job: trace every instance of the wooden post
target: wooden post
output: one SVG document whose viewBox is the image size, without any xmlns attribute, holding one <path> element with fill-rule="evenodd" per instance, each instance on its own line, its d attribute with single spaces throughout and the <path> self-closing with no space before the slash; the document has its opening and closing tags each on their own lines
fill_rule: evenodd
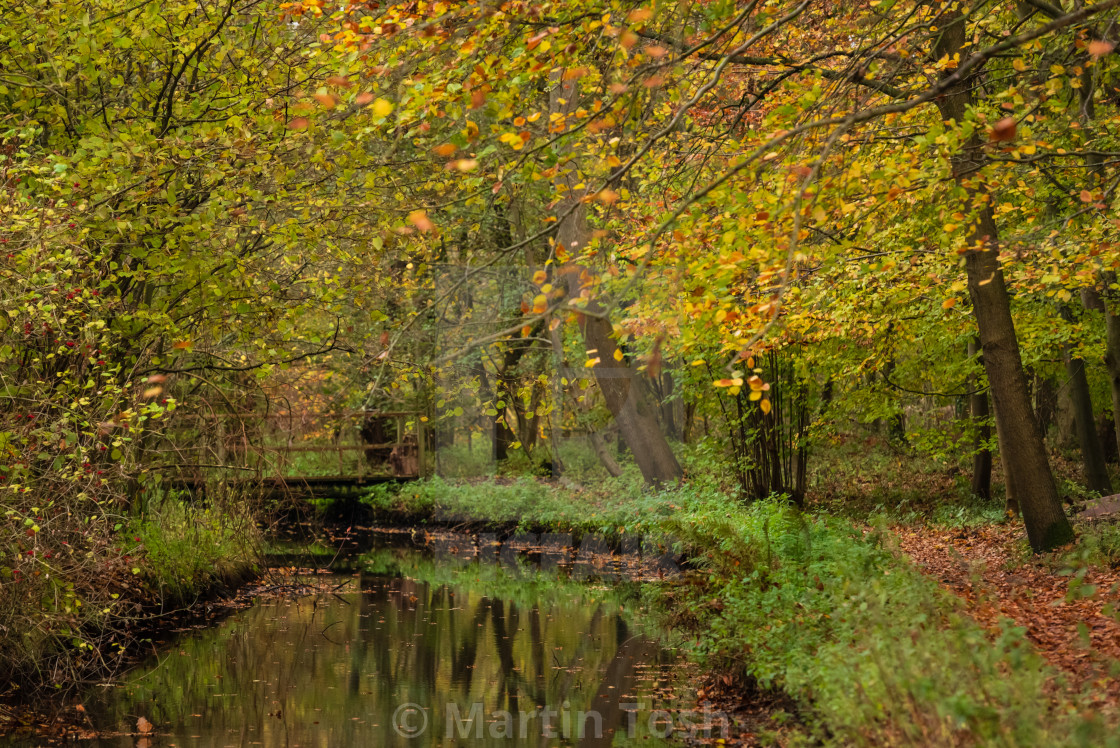
<svg viewBox="0 0 1120 748">
<path fill-rule="evenodd" d="M 426 477 L 427 473 L 426 466 L 426 438 L 424 422 L 421 419 L 421 414 L 417 413 L 416 418 L 417 447 L 418 453 L 417 458 L 417 475 L 421 478 Z"/>
</svg>

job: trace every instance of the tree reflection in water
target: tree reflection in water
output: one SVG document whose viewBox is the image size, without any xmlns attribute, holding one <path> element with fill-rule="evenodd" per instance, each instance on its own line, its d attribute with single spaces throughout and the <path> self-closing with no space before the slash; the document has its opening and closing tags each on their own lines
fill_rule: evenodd
<svg viewBox="0 0 1120 748">
<path fill-rule="evenodd" d="M 86 705 L 99 728 L 132 732 L 140 715 L 155 723 L 161 746 L 283 746 L 478 745 L 659 745 L 662 741 L 650 736 L 647 714 L 668 678 L 672 655 L 627 624 L 616 596 L 589 597 L 580 584 L 542 581 L 541 575 L 505 574 L 495 567 L 407 559 L 385 574 L 384 558 L 356 577 L 347 594 L 325 594 L 293 599 L 263 600 L 213 628 L 185 635 L 149 665 L 135 670 L 118 689 L 104 689 Z M 409 728 L 427 722 L 421 735 L 409 739 L 394 729 L 394 716 L 405 704 L 417 704 L 425 714 L 411 716 Z M 544 736 L 543 709 L 555 710 L 550 723 L 557 737 Z M 100 745 L 133 745 L 134 738 L 123 736 L 100 741 Z M 632 702 L 643 706 L 636 716 L 624 710 Z M 466 722 L 474 707 L 482 723 Z M 508 711 L 509 723 L 492 712 Z"/>
</svg>

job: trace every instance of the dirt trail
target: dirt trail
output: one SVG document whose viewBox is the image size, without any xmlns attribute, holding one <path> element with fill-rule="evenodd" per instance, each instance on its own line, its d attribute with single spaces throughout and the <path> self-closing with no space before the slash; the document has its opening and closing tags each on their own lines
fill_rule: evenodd
<svg viewBox="0 0 1120 748">
<path fill-rule="evenodd" d="M 964 600 L 971 615 L 989 630 L 998 629 L 998 621 L 1005 616 L 1027 631 L 1026 636 L 1052 665 L 1066 673 L 1075 690 L 1089 689 L 1093 706 L 1113 708 L 1120 706 L 1120 622 L 1101 611 L 1108 604 L 1120 609 L 1120 569 L 1088 568 L 1082 582 L 1097 589 L 1089 598 L 1070 590 L 1072 575 L 1063 573 L 1051 556 L 1031 558 L 1023 551 L 1022 530 L 1016 523 L 954 530 L 935 527 L 896 527 L 901 549 L 926 572 Z"/>
</svg>

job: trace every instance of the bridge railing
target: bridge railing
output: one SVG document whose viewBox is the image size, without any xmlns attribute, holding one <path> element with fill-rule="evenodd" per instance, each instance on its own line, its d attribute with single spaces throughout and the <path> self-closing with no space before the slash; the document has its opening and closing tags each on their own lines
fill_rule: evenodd
<svg viewBox="0 0 1120 748">
<path fill-rule="evenodd" d="M 423 477 L 428 474 L 428 448 L 425 424 L 419 411 L 364 412 L 335 415 L 336 426 L 333 434 L 321 431 L 312 438 L 278 424 L 293 420 L 284 414 L 245 414 L 185 415 L 178 418 L 177 450 L 183 457 L 176 466 L 183 478 L 195 483 L 212 479 L 267 480 L 297 484 L 310 480 L 361 483 L 371 479 Z M 357 433 L 346 434 L 345 424 L 353 425 L 356 418 L 395 422 L 395 439 L 376 443 L 352 442 Z"/>
</svg>

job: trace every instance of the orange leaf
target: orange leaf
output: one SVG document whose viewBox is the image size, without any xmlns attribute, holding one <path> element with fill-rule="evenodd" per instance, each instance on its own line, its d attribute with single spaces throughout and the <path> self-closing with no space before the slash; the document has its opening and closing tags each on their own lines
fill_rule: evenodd
<svg viewBox="0 0 1120 748">
<path fill-rule="evenodd" d="M 993 127 L 989 137 L 992 142 L 1003 142 L 1011 140 L 1016 136 L 1017 122 L 1014 117 L 1005 117 L 997 122 Z"/>
<path fill-rule="evenodd" d="M 415 210 L 410 213 L 408 217 L 408 221 L 419 230 L 423 232 L 431 231 L 434 227 L 434 225 L 427 216 L 425 210 Z"/>
<path fill-rule="evenodd" d="M 1094 40 L 1088 44 L 1088 51 L 1091 57 L 1095 59 L 1106 55 L 1112 52 L 1115 47 L 1113 43 L 1102 40 Z"/>
<path fill-rule="evenodd" d="M 309 119 L 305 117 L 295 117 L 288 121 L 288 128 L 295 130 L 302 130 L 307 128 L 310 123 Z"/>
</svg>

